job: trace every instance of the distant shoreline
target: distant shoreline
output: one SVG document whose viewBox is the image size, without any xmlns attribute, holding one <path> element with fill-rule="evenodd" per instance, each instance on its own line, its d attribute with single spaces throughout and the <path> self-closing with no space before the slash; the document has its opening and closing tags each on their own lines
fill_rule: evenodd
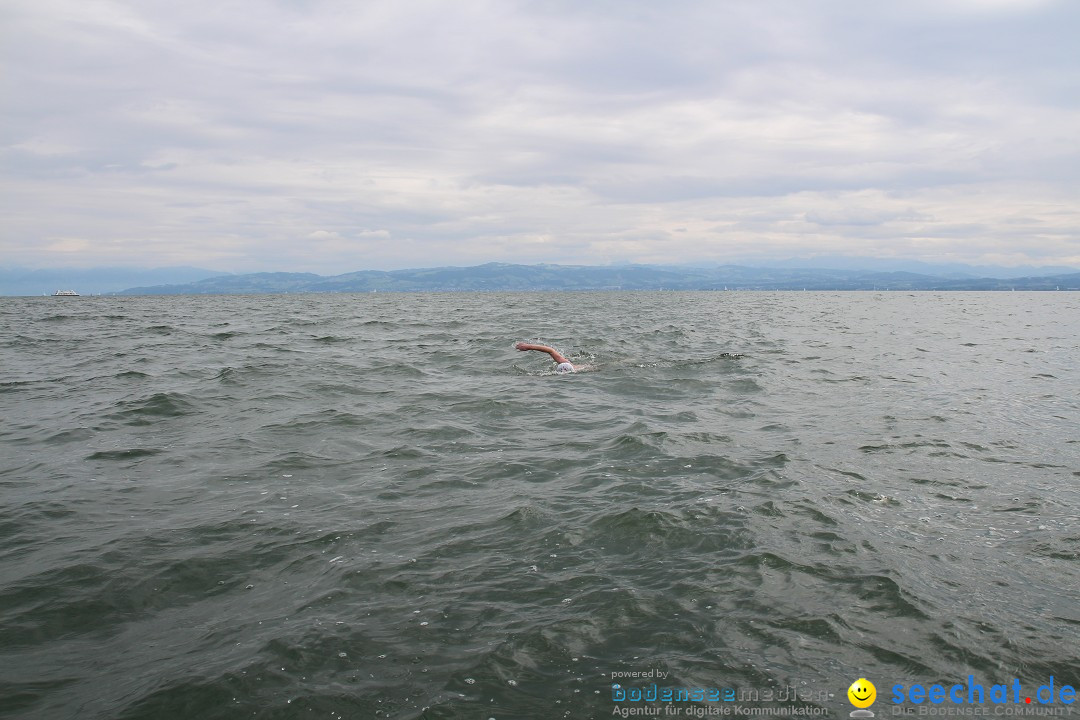
<svg viewBox="0 0 1080 720">
<path fill-rule="evenodd" d="M 523 294 L 534 293 L 557 294 L 590 293 L 791 293 L 930 293 L 1005 293 L 1010 292 L 1033 293 L 1079 292 L 1080 287 L 1062 288 L 1058 289 L 1038 288 L 960 289 L 941 289 L 841 288 L 835 289 L 809 288 L 805 290 L 785 288 L 687 289 L 612 289 L 608 288 L 582 289 L 460 289 L 390 290 L 382 291 L 303 291 L 257 292 L 149 292 L 141 293 L 129 292 L 89 293 L 78 296 L 83 299 L 92 298 L 185 297 L 214 297 L 227 296 L 234 297 L 311 295 L 446 294 Z M 0 298 L 28 298 L 55 299 L 53 295 L 0 295 Z"/>
<path fill-rule="evenodd" d="M 904 271 L 874 271 L 859 269 L 753 267 L 734 265 L 711 267 L 686 267 L 642 265 L 596 266 L 527 265 L 491 263 L 472 267 L 447 267 L 383 271 L 367 270 L 326 277 L 311 273 L 269 272 L 242 274 L 211 274 L 185 281 L 139 283 L 134 277 L 95 281 L 91 271 L 82 277 L 56 270 L 51 285 L 76 288 L 83 295 L 162 295 L 309 294 L 399 292 L 461 292 L 748 291 L 787 292 L 816 291 L 834 292 L 855 291 L 1080 291 L 1080 272 L 1014 277 L 975 277 L 956 272 L 935 274 Z M 0 294 L 30 296 L 42 293 L 27 291 L 45 281 L 40 275 L 17 280 L 9 276 L 0 279 Z"/>
</svg>

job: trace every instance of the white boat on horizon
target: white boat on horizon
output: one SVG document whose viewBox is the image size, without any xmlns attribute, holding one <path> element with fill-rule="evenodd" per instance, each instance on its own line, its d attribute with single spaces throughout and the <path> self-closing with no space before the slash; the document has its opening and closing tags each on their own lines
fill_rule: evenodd
<svg viewBox="0 0 1080 720">
<path fill-rule="evenodd" d="M 77 292 L 73 290 L 58 290 L 54 293 L 53 297 L 62 296 L 66 297 L 73 296 L 80 296 Z"/>
</svg>

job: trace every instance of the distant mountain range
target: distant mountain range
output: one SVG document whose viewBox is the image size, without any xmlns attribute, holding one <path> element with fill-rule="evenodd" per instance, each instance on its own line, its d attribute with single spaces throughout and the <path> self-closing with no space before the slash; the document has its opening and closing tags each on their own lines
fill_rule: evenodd
<svg viewBox="0 0 1080 720">
<path fill-rule="evenodd" d="M 602 266 L 526 265 L 494 263 L 471 267 L 448 267 L 384 271 L 362 271 L 333 276 L 284 272 L 229 274 L 193 267 L 146 269 L 108 268 L 36 270 L 21 268 L 0 268 L 0 295 L 47 295 L 58 289 L 73 289 L 83 294 L 159 295 L 164 294 L 261 294 L 350 292 L 620 290 L 1059 290 L 1080 290 L 1080 271 L 1058 267 L 1022 268 L 981 267 L 864 259 L 860 260 L 874 267 L 811 267 L 812 260 L 796 260 L 762 261 L 762 265 L 674 266 L 637 265 Z M 851 265 L 861 259 L 843 257 L 816 260 L 836 265 Z"/>
<path fill-rule="evenodd" d="M 125 295 L 162 294 L 248 294 L 370 292 L 555 290 L 945 290 L 1080 290 L 1080 272 L 1015 278 L 990 278 L 948 277 L 901 271 L 886 272 L 851 269 L 756 267 L 725 265 L 711 268 L 632 265 L 624 266 L 575 266 L 490 263 L 472 267 L 450 267 L 386 271 L 362 271 L 333 276 L 284 272 L 218 276 L 183 284 L 134 287 L 120 292 Z"/>
</svg>

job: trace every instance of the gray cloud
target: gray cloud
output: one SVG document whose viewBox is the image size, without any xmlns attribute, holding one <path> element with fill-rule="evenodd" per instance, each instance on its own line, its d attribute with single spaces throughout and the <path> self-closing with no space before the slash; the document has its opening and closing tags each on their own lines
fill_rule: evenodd
<svg viewBox="0 0 1080 720">
<path fill-rule="evenodd" d="M 230 270 L 293 269 L 319 272 L 489 261 L 568 262 L 728 260 L 742 253 L 853 253 L 980 262 L 1080 264 L 1078 59 L 1073 47 L 1080 6 L 1063 0 L 920 0 L 890 4 L 837 0 L 629 2 L 272 2 L 196 3 L 47 0 L 9 0 L 0 11 L 0 112 L 1 252 L 9 264 L 195 264 Z"/>
</svg>

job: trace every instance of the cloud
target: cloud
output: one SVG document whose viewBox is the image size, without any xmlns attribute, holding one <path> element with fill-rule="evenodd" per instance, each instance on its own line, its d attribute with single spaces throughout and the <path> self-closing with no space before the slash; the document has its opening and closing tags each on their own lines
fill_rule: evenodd
<svg viewBox="0 0 1080 720">
<path fill-rule="evenodd" d="M 523 3 L 482 0 L 407 3 L 267 2 L 199 3 L 198 12 L 160 0 L 11 0 L 0 10 L 3 116 L 0 126 L 0 253 L 22 265 L 128 260 L 147 267 L 176 263 L 230 270 L 291 269 L 321 272 L 491 261 L 584 262 L 726 260 L 752 249 L 793 256 L 812 250 L 982 262 L 991 256 L 1079 264 L 1080 102 L 1073 90 L 1080 74 L 1072 30 L 1080 20 L 1080 6 L 1048 0 L 931 0 L 885 5 L 843 0 L 809 4 L 792 0 L 656 3 L 640 1 Z"/>
</svg>

